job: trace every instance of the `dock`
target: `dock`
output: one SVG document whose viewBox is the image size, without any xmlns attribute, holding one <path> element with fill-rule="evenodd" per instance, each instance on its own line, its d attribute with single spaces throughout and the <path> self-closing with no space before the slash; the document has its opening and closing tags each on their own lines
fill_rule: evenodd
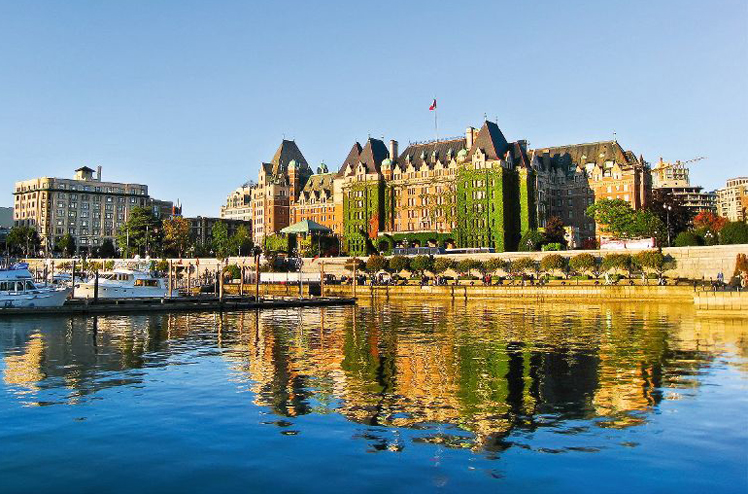
<svg viewBox="0 0 748 494">
<path fill-rule="evenodd" d="M 15 315 L 32 316 L 46 315 L 50 316 L 65 315 L 89 315 L 145 313 L 158 311 L 167 312 L 186 312 L 258 309 L 270 309 L 300 307 L 335 306 L 354 305 L 356 299 L 343 297 L 280 297 L 255 299 L 254 297 L 226 297 L 222 299 L 214 296 L 197 296 L 180 298 L 140 298 L 118 299 L 100 299 L 95 302 L 90 299 L 75 299 L 69 300 L 61 307 L 0 308 L 0 317 Z"/>
</svg>

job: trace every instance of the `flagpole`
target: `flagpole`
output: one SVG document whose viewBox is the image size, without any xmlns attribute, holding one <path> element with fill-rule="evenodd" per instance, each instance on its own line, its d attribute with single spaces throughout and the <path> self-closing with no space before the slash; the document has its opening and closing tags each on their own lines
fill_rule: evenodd
<svg viewBox="0 0 748 494">
<path fill-rule="evenodd" d="M 434 102 L 435 106 L 434 110 L 435 124 L 435 132 L 436 142 L 438 142 L 438 128 L 437 119 L 438 111 L 438 107 L 436 104 L 436 97 L 434 97 Z"/>
</svg>

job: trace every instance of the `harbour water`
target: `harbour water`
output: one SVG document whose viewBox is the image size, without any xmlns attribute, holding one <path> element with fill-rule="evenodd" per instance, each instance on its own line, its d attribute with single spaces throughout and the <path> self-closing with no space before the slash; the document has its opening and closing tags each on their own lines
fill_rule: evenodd
<svg viewBox="0 0 748 494">
<path fill-rule="evenodd" d="M 213 313 L 20 318 L 0 319 L 0 492 L 139 492 L 471 492 L 500 491 L 553 492 L 745 492 L 748 487 L 748 326 L 745 319 L 697 315 L 690 304 L 530 305 L 419 301 L 362 302 L 358 306 Z"/>
</svg>

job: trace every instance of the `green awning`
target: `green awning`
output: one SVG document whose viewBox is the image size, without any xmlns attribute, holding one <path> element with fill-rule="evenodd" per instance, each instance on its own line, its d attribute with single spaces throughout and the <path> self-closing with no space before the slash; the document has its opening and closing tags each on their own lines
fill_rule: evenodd
<svg viewBox="0 0 748 494">
<path fill-rule="evenodd" d="M 283 228 L 280 232 L 286 234 L 295 234 L 324 233 L 332 233 L 332 230 L 320 224 L 310 220 L 303 220 L 287 227 Z"/>
</svg>

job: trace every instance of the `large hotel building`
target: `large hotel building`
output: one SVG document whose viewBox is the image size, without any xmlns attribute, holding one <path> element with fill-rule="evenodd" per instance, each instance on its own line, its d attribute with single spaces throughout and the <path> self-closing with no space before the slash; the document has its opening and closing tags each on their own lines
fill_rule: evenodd
<svg viewBox="0 0 748 494">
<path fill-rule="evenodd" d="M 57 240 L 66 234 L 72 234 L 79 250 L 87 251 L 100 246 L 105 238 L 113 239 L 127 219 L 133 207 L 152 207 L 156 216 L 163 216 L 174 212 L 173 202 L 150 199 L 147 185 L 142 184 L 107 182 L 101 180 L 101 167 L 96 171 L 85 166 L 76 170 L 73 179 L 43 177 L 17 182 L 14 188 L 14 224 L 18 226 L 32 226 L 39 232 L 44 250 L 53 250 Z"/>
<path fill-rule="evenodd" d="M 609 141 L 530 149 L 525 140 L 508 141 L 495 122 L 485 121 L 480 128 L 468 127 L 463 136 L 424 142 L 412 142 L 400 153 L 397 142 L 369 138 L 364 144 L 354 143 L 336 171 L 330 172 L 323 163 L 315 173 L 294 141 L 284 139 L 270 162 L 261 164 L 256 185 L 244 186 L 230 194 L 220 214 L 226 218 L 251 218 L 256 243 L 297 221 L 312 220 L 328 227 L 341 237 L 344 252 L 355 254 L 388 247 L 400 242 L 465 247 L 491 247 L 501 251 L 516 249 L 521 234 L 529 228 L 542 227 L 550 216 L 560 217 L 578 242 L 599 237 L 597 225 L 585 213 L 587 206 L 602 198 L 617 198 L 627 201 L 636 209 L 646 207 L 652 199 L 652 176 L 648 164 L 615 141 Z"/>
</svg>

